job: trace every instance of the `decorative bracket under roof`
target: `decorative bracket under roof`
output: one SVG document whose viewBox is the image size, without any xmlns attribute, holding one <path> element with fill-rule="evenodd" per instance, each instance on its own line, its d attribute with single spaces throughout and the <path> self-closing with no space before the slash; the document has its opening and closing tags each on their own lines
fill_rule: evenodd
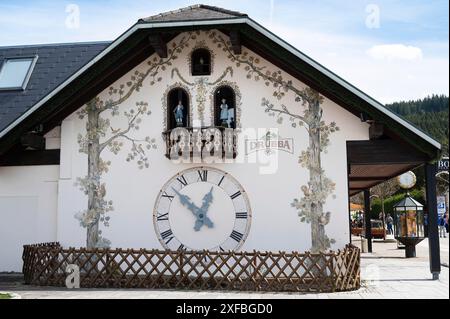
<svg viewBox="0 0 450 319">
<path fill-rule="evenodd" d="M 233 52 L 237 55 L 241 54 L 242 50 L 240 34 L 239 31 L 235 30 L 231 30 L 233 31 L 230 31 L 230 39 L 232 47 Z"/>
<path fill-rule="evenodd" d="M 168 55 L 167 50 L 167 45 L 165 41 L 163 39 L 161 33 L 156 33 L 158 34 L 152 34 L 149 36 L 149 40 L 150 44 L 153 48 L 160 58 L 167 58 Z"/>
</svg>

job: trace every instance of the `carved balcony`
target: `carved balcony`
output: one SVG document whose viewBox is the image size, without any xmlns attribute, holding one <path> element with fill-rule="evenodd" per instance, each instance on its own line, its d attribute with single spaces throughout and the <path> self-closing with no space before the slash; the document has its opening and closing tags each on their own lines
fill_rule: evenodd
<svg viewBox="0 0 450 319">
<path fill-rule="evenodd" d="M 236 145 L 237 141 L 236 137 L 235 130 L 231 128 L 219 127 L 200 127 L 196 128 L 188 127 L 179 127 L 162 133 L 166 146 L 166 152 L 165 156 L 169 159 L 174 160 L 187 160 L 192 159 L 197 160 L 232 159 L 236 158 Z"/>
</svg>

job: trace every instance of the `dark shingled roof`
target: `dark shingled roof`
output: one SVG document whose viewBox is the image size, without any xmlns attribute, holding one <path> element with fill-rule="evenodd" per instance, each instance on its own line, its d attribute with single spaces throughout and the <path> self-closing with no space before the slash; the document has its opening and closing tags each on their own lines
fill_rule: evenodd
<svg viewBox="0 0 450 319">
<path fill-rule="evenodd" d="M 163 13 L 145 18 L 138 20 L 141 22 L 158 22 L 181 21 L 205 20 L 226 19 L 230 19 L 242 17 L 247 17 L 247 15 L 239 12 L 228 10 L 213 6 L 199 4 Z"/>
<path fill-rule="evenodd" d="M 19 57 L 27 57 L 37 55 L 38 57 L 37 61 L 25 90 L 0 90 L 0 132 L 48 94 L 98 54 L 110 44 L 109 42 L 93 42 L 91 43 L 55 44 L 43 45 L 16 46 L 6 47 L 0 47 L 0 67 L 4 58 Z"/>
</svg>

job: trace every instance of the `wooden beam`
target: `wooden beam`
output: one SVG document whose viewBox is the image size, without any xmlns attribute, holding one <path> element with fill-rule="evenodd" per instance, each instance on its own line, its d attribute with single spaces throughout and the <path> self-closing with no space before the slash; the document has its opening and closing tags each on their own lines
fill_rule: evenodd
<svg viewBox="0 0 450 319">
<path fill-rule="evenodd" d="M 149 36 L 149 40 L 150 44 L 153 48 L 160 58 L 168 58 L 167 45 L 162 36 L 160 32 L 156 34 L 152 34 Z"/>
<path fill-rule="evenodd" d="M 55 150 L 26 150 L 18 152 L 14 152 L 0 157 L 0 166 L 24 166 L 47 165 L 60 165 L 60 149 Z"/>
<path fill-rule="evenodd" d="M 239 31 L 235 30 L 231 30 L 230 33 L 230 40 L 232 47 L 233 52 L 238 55 L 242 53 L 242 50 L 241 39 Z"/>
<path fill-rule="evenodd" d="M 349 179 L 349 181 L 359 182 L 360 181 L 364 182 L 365 181 L 382 181 L 387 180 L 391 178 L 390 176 L 354 176 L 350 176 Z"/>
<path fill-rule="evenodd" d="M 27 148 L 35 150 L 44 150 L 45 148 L 45 138 L 42 136 L 32 132 L 26 132 L 21 138 L 21 145 L 25 148 Z"/>
<path fill-rule="evenodd" d="M 366 190 L 366 188 L 358 187 L 351 187 L 350 186 L 349 191 L 362 191 Z"/>
<path fill-rule="evenodd" d="M 369 136 L 370 140 L 375 140 L 381 138 L 384 134 L 384 126 L 382 123 L 376 122 L 372 122 L 369 128 Z"/>
<path fill-rule="evenodd" d="M 364 207 L 365 227 L 365 237 L 367 240 L 368 248 L 368 252 L 372 254 L 372 236 L 371 219 L 370 212 L 371 214 L 370 197 L 370 190 L 365 190 L 364 193 Z"/>
</svg>

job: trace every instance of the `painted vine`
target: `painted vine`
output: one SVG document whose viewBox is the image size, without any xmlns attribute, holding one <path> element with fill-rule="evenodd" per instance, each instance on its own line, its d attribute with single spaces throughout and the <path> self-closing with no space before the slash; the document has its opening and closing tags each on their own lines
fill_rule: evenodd
<svg viewBox="0 0 450 319">
<path fill-rule="evenodd" d="M 279 124 L 283 123 L 284 118 L 288 118 L 292 127 L 303 127 L 307 131 L 309 138 L 309 144 L 306 150 L 302 151 L 299 158 L 299 163 L 309 171 L 309 179 L 307 185 L 301 185 L 301 191 L 303 195 L 300 199 L 294 199 L 291 205 L 296 209 L 301 221 L 311 224 L 311 252 L 327 251 L 335 241 L 326 235 L 325 226 L 330 223 L 331 212 L 323 210 L 327 199 L 335 191 L 335 183 L 326 176 L 322 167 L 321 154 L 326 152 L 330 141 L 329 136 L 340 129 L 334 121 L 328 124 L 322 119 L 323 113 L 321 105 L 324 99 L 318 92 L 308 87 L 304 88 L 299 88 L 294 85 L 293 81 L 284 79 L 281 70 L 273 71 L 269 70 L 266 66 L 262 66 L 259 58 L 253 56 L 245 49 L 241 55 L 234 54 L 230 41 L 226 39 L 219 33 L 213 31 L 208 35 L 214 44 L 228 55 L 228 59 L 234 63 L 238 68 L 243 67 L 247 73 L 247 79 L 252 79 L 256 81 L 263 81 L 267 87 L 273 86 L 273 97 L 280 101 L 285 98 L 287 93 L 292 92 L 296 101 L 299 105 L 298 109 L 292 110 L 283 104 L 277 106 L 270 102 L 268 98 L 263 98 L 261 104 L 265 111 L 270 116 L 276 117 Z"/>
<path fill-rule="evenodd" d="M 106 185 L 102 181 L 102 175 L 109 171 L 111 162 L 103 160 L 101 156 L 106 149 L 117 155 L 125 147 L 125 143 L 131 144 L 130 150 L 127 157 L 128 162 L 136 162 L 140 169 L 149 167 L 148 151 L 156 148 L 156 140 L 149 137 L 139 139 L 132 134 L 137 132 L 145 116 L 151 115 L 148 103 L 144 101 L 137 102 L 134 108 L 124 111 L 120 111 L 120 105 L 143 87 L 144 80 L 148 79 L 151 86 L 163 80 L 159 75 L 159 71 L 165 71 L 179 56 L 183 49 L 189 46 L 189 41 L 195 37 L 194 33 L 189 33 L 177 42 L 173 42 L 172 46 L 168 50 L 168 57 L 164 59 L 155 57 L 147 62 L 147 69 L 143 72 L 135 71 L 126 84 L 122 84 L 118 87 L 110 87 L 109 92 L 109 99 L 103 100 L 97 97 L 88 102 L 78 113 L 80 119 L 86 118 L 86 135 L 78 134 L 79 151 L 88 155 L 88 172 L 86 177 L 78 178 L 76 184 L 88 198 L 87 209 L 74 215 L 79 221 L 81 226 L 87 229 L 86 247 L 90 248 L 110 246 L 111 242 L 102 236 L 102 232 L 99 228 L 100 222 L 107 228 L 110 222 L 109 212 L 113 210 L 113 202 L 106 199 Z M 110 119 L 101 116 L 106 112 L 110 112 L 111 117 L 124 116 L 127 120 L 127 125 L 123 127 L 112 127 Z"/>
</svg>

